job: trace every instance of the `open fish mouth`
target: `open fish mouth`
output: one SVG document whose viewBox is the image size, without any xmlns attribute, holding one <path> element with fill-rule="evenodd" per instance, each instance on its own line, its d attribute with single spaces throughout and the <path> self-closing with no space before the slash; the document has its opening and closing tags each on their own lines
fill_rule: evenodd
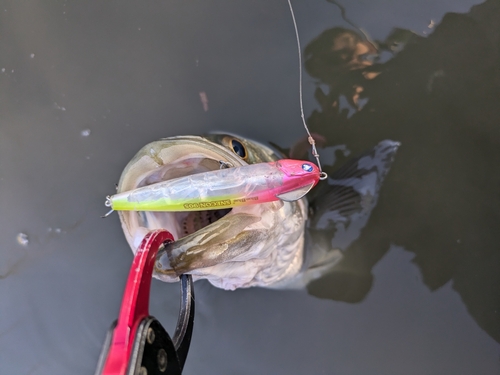
<svg viewBox="0 0 500 375">
<path fill-rule="evenodd" d="M 184 212 L 138 212 L 138 223 L 140 227 L 150 230 L 158 226 L 171 232 L 175 239 L 180 239 L 201 229 L 215 222 L 229 213 L 232 209 L 219 209 L 217 210 L 211 210 Z M 176 178 L 214 170 L 224 167 L 227 168 L 229 164 L 221 160 L 217 160 L 206 157 L 201 157 L 198 155 L 186 154 L 184 159 L 183 157 L 153 171 L 140 181 L 136 187 L 141 187 Z"/>
<path fill-rule="evenodd" d="M 176 178 L 219 169 L 223 167 L 234 167 L 248 164 L 229 150 L 204 138 L 195 136 L 181 136 L 161 140 L 144 146 L 130 162 L 125 169 L 118 185 L 118 193 Z M 182 212 L 119 212 L 120 217 L 127 240 L 133 249 L 137 248 L 147 232 L 156 229 L 165 229 L 172 233 L 175 239 L 177 240 L 194 233 L 210 225 L 230 213 L 231 209 Z M 240 209 L 239 212 L 245 211 Z"/>
</svg>

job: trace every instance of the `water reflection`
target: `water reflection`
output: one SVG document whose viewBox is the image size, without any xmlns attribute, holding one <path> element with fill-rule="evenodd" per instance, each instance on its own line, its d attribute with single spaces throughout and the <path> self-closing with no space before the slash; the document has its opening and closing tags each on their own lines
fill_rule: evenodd
<svg viewBox="0 0 500 375">
<path fill-rule="evenodd" d="M 320 106 L 308 119 L 311 129 L 325 138 L 326 145 L 345 144 L 356 153 L 371 147 L 374 140 L 392 139 L 400 141 L 402 145 L 381 191 L 378 204 L 361 236 L 352 244 L 342 260 L 329 275 L 310 284 L 309 292 L 319 297 L 354 302 L 362 300 L 370 289 L 372 282 L 372 268 L 384 255 L 392 244 L 400 245 L 415 254 L 413 262 L 420 268 L 424 284 L 431 290 L 436 290 L 451 281 L 477 323 L 496 340 L 500 342 L 500 275 L 497 269 L 500 262 L 499 241 L 500 178 L 496 172 L 500 159 L 500 109 L 498 105 L 500 90 L 500 8 L 497 1 L 490 0 L 472 8 L 468 14 L 448 13 L 428 38 L 419 37 L 406 30 L 395 30 L 385 42 L 372 43 L 355 31 L 339 28 L 327 29 L 305 48 L 306 68 L 310 75 L 320 80 L 315 96 Z M 337 162 L 329 167 L 329 173 L 343 163 L 344 154 L 336 153 Z M 343 96 L 356 113 L 349 117 L 349 110 L 340 105 Z M 384 63 L 380 58 L 384 50 L 394 56 Z M 361 108 L 359 104 L 362 98 L 367 103 Z"/>
</svg>

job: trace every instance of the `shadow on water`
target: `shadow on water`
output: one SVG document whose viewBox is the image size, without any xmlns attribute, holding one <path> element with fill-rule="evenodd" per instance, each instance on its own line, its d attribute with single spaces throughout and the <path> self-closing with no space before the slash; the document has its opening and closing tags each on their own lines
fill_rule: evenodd
<svg viewBox="0 0 500 375">
<path fill-rule="evenodd" d="M 472 8 L 468 14 L 448 13 L 428 38 L 419 37 L 407 30 L 397 29 L 383 42 L 372 42 L 359 32 L 336 27 L 325 31 L 305 48 L 306 70 L 319 81 L 315 97 L 321 109 L 313 112 L 308 121 L 312 131 L 326 137 L 326 145 L 345 144 L 355 153 L 371 148 L 375 142 L 390 139 L 400 141 L 402 145 L 381 190 L 378 204 L 362 234 L 349 248 L 341 262 L 326 276 L 311 283 L 308 288 L 310 293 L 318 297 L 357 303 L 366 296 L 372 285 L 372 268 L 385 255 L 391 244 L 402 246 L 415 255 L 412 261 L 420 268 L 424 284 L 431 290 L 436 290 L 450 281 L 479 325 L 496 340 L 500 342 L 500 274 L 497 269 L 500 264 L 500 230 L 500 179 L 497 169 L 500 164 L 500 54 L 500 1 L 489 0 Z M 336 164 L 325 167 L 330 173 L 343 163 L 343 153 L 336 153 Z"/>
</svg>

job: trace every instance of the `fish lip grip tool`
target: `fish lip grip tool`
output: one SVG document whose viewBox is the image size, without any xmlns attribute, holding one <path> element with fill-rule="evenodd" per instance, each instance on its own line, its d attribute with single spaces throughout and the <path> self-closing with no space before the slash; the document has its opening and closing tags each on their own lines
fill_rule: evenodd
<svg viewBox="0 0 500 375">
<path fill-rule="evenodd" d="M 157 374 L 168 375 L 181 374 L 190 345 L 194 321 L 194 313 L 195 309 L 193 283 L 191 275 L 181 275 L 181 306 L 174 338 L 170 337 L 158 320 L 149 315 L 149 297 L 152 276 L 158 250 L 165 244 L 174 241 L 173 236 L 167 230 L 156 230 L 148 233 L 143 240 L 133 260 L 127 281 L 118 319 L 113 324 L 107 334 L 95 373 L 97 375 L 147 375 Z"/>
</svg>

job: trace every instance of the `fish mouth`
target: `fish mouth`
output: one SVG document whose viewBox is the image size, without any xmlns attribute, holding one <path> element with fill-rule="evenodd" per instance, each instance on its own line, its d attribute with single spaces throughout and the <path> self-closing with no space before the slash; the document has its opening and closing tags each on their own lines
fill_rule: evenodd
<svg viewBox="0 0 500 375">
<path fill-rule="evenodd" d="M 118 185 L 118 193 L 172 179 L 224 168 L 246 165 L 248 164 L 225 148 L 202 137 L 192 136 L 182 136 L 164 139 L 144 146 L 126 167 Z M 166 229 L 178 240 L 202 229 L 231 213 L 232 209 L 213 210 L 182 212 L 147 212 L 141 211 L 119 212 L 120 217 L 127 240 L 133 249 L 137 248 L 147 232 L 157 229 Z"/>
<path fill-rule="evenodd" d="M 178 240 L 197 231 L 202 229 L 230 213 L 232 209 L 223 209 L 196 211 L 180 212 L 149 212 L 143 211 L 137 212 L 138 216 L 138 225 L 149 230 L 162 228 L 167 230 Z M 222 160 L 218 160 L 198 155 L 187 154 L 179 159 L 161 167 L 147 175 L 142 180 L 138 181 L 137 188 L 172 179 L 230 167 L 230 164 Z"/>
</svg>

